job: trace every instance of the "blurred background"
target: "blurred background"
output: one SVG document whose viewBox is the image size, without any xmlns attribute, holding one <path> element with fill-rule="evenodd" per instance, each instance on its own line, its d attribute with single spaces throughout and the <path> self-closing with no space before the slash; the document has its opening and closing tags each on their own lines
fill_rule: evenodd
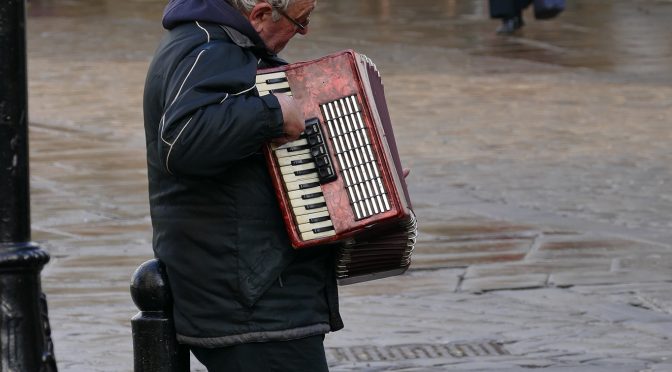
<svg viewBox="0 0 672 372">
<path fill-rule="evenodd" d="M 672 112 L 672 0 L 569 0 L 565 11 L 552 21 L 535 20 L 529 9 L 524 14 L 526 26 L 514 35 L 496 35 L 498 21 L 489 19 L 487 0 L 319 0 L 306 37 L 296 37 L 282 55 L 290 61 L 313 59 L 341 49 L 353 49 L 370 57 L 381 72 L 403 164 L 412 170 L 408 180 L 422 232 L 411 271 L 426 272 L 448 269 L 453 284 L 446 292 L 516 288 L 516 284 L 465 285 L 464 269 L 512 264 L 516 279 L 527 273 L 519 264 L 530 248 L 492 243 L 503 240 L 526 242 L 553 231 L 556 235 L 599 236 L 601 252 L 616 240 L 631 242 L 619 247 L 620 262 L 645 257 L 635 268 L 662 275 L 655 280 L 668 281 L 672 266 L 669 254 L 672 237 L 672 163 L 670 119 Z M 48 299 L 57 361 L 62 371 L 129 371 L 133 368 L 130 319 L 137 311 L 127 290 L 134 268 L 151 257 L 151 228 L 147 201 L 142 102 L 145 73 L 163 31 L 160 24 L 164 0 L 30 0 L 27 8 L 32 216 L 33 239 L 53 256 L 41 275 Z M 327 345 L 344 345 L 358 337 L 356 313 L 343 331 L 327 338 Z M 344 287 L 344 301 L 375 292 L 374 287 Z M 563 271 L 552 267 L 539 287 L 550 286 L 549 276 Z M 457 245 L 460 237 L 484 244 Z M 658 300 L 672 310 L 670 296 Z"/>
</svg>

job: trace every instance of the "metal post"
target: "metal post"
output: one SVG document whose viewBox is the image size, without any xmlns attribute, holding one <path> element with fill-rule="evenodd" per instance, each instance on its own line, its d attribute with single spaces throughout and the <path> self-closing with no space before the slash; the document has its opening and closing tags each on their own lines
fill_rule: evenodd
<svg viewBox="0 0 672 372">
<path fill-rule="evenodd" d="M 135 372 L 189 372 L 189 350 L 187 346 L 179 344 L 176 339 L 176 334 L 172 318 L 172 299 L 169 286 L 162 266 L 158 260 L 152 259 L 142 264 L 133 275 L 130 288 L 132 299 L 140 311 L 132 320 L 132 326 Z"/>
<path fill-rule="evenodd" d="M 28 162 L 26 37 L 25 28 L 26 21 L 24 0 L 3 0 L 0 4 L 0 354 L 0 371 L 56 371 L 56 364 L 54 359 L 47 314 L 46 300 L 41 290 L 40 272 L 49 259 L 49 255 L 30 241 L 30 223 Z"/>
</svg>

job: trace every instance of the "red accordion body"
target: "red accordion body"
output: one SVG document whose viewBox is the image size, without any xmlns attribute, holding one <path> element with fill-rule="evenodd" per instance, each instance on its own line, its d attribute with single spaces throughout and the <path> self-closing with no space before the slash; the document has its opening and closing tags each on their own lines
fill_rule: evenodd
<svg viewBox="0 0 672 372">
<path fill-rule="evenodd" d="M 358 241 L 389 240 L 401 231 L 402 251 L 400 257 L 403 270 L 409 265 L 412 246 L 406 248 L 409 238 L 414 245 L 416 227 L 386 104 L 381 79 L 373 63 L 366 57 L 353 51 L 348 50 L 310 61 L 259 71 L 257 77 L 258 94 L 290 94 L 298 101 L 307 120 L 306 130 L 301 139 L 279 147 L 269 144 L 264 150 L 292 245 L 297 249 L 342 241 L 351 245 Z M 375 251 L 381 250 L 383 244 L 376 243 Z"/>
</svg>

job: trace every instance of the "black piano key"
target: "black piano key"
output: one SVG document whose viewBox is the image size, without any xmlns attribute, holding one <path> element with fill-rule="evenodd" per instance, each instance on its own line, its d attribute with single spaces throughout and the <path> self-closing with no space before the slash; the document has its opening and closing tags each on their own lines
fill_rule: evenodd
<svg viewBox="0 0 672 372">
<path fill-rule="evenodd" d="M 293 152 L 305 150 L 310 148 L 310 146 L 306 145 L 301 145 L 299 146 L 293 146 L 286 148 L 287 152 Z"/>
<path fill-rule="evenodd" d="M 312 230 L 313 233 L 320 233 L 330 231 L 335 229 L 334 226 L 327 226 L 329 227 L 324 227 L 313 229 Z"/>
<path fill-rule="evenodd" d="M 314 161 L 311 159 L 303 159 L 299 160 L 295 160 L 291 161 L 291 165 L 293 166 L 297 166 L 298 165 L 311 163 Z"/>
<path fill-rule="evenodd" d="M 312 188 L 321 186 L 319 182 L 310 182 L 312 183 L 301 184 L 299 185 L 299 189 L 302 190 Z"/>
<path fill-rule="evenodd" d="M 332 219 L 328 216 L 323 216 L 321 217 L 311 218 L 308 220 L 310 224 L 311 223 L 317 223 L 327 221 Z"/>
<path fill-rule="evenodd" d="M 296 171 L 295 170 L 294 175 L 299 176 L 307 175 L 312 173 L 316 173 L 317 171 L 317 169 L 313 168 L 314 169 L 309 169 Z"/>
<path fill-rule="evenodd" d="M 265 82 L 270 85 L 272 84 L 283 83 L 288 81 L 286 77 L 279 77 L 281 78 L 267 79 Z"/>
<path fill-rule="evenodd" d="M 273 89 L 268 92 L 275 94 L 278 93 L 286 93 L 291 92 L 291 89 L 289 88 L 281 88 L 277 89 Z"/>
<path fill-rule="evenodd" d="M 307 205 L 305 207 L 306 210 L 320 209 L 319 208 L 325 207 L 327 206 L 326 202 L 321 202 L 323 203 L 319 203 Z"/>
<path fill-rule="evenodd" d="M 316 192 L 318 193 L 314 193 L 303 195 L 300 197 L 304 200 L 306 200 L 316 198 L 323 196 L 323 193 L 321 192 Z"/>
</svg>

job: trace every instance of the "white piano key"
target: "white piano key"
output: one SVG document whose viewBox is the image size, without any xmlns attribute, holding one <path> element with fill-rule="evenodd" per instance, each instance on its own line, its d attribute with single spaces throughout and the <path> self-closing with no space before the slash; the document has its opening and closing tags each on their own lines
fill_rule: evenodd
<svg viewBox="0 0 672 372">
<path fill-rule="evenodd" d="M 336 235 L 336 232 L 333 230 L 332 230 L 320 233 L 314 233 L 311 231 L 303 233 L 301 233 L 301 236 L 303 240 L 311 240 L 319 238 L 327 237 Z"/>
<path fill-rule="evenodd" d="M 267 91 L 279 89 L 286 89 L 290 88 L 289 82 L 283 82 L 271 84 L 268 84 L 264 82 L 256 84 L 258 92 L 259 91 Z"/>
<path fill-rule="evenodd" d="M 328 211 L 322 211 L 320 212 L 310 213 L 299 216 L 296 216 L 296 220 L 298 225 L 309 224 L 311 219 L 329 217 L 328 221 L 332 221 L 330 215 Z"/>
<path fill-rule="evenodd" d="M 318 186 L 318 187 L 300 190 L 296 190 L 288 192 L 288 197 L 291 199 L 298 199 L 303 197 L 301 196 L 320 193 L 322 192 L 322 188 Z M 306 199 L 309 200 L 313 200 L 311 199 Z"/>
<path fill-rule="evenodd" d="M 293 209 L 293 214 L 297 217 L 318 212 L 328 212 L 327 206 L 313 209 L 307 209 L 304 207 L 298 207 Z"/>
<path fill-rule="evenodd" d="M 257 75 L 256 78 L 256 83 L 264 83 L 268 80 L 279 79 L 287 79 L 286 73 L 284 72 L 276 72 L 274 73 L 270 73 Z"/>
<path fill-rule="evenodd" d="M 271 92 L 270 90 L 258 90 L 259 96 L 264 96 L 272 93 Z M 291 91 L 286 91 L 279 94 L 284 94 L 288 96 L 292 97 L 293 95 Z M 274 94 L 278 94 L 276 91 Z"/>
<path fill-rule="evenodd" d="M 315 162 L 314 161 L 308 150 L 302 150 L 300 154 L 292 155 L 278 158 L 278 163 L 281 167 L 286 166 L 291 166 L 293 161 L 311 160 L 309 161 L 313 162 Z"/>
<path fill-rule="evenodd" d="M 309 149 L 305 149 L 294 151 L 288 151 L 289 148 L 303 146 L 307 146 L 308 144 L 306 139 L 300 139 L 300 140 L 289 142 L 289 143 L 276 148 L 274 151 L 275 155 L 279 158 L 282 157 L 299 155 L 306 154 L 310 154 Z"/>
<path fill-rule="evenodd" d="M 312 183 L 316 183 L 319 184 L 319 179 L 317 175 L 315 174 L 311 174 L 311 177 L 307 177 L 300 180 L 285 182 L 285 187 L 286 187 L 288 191 L 292 191 L 299 190 L 301 189 L 301 185 L 308 185 Z"/>
<path fill-rule="evenodd" d="M 309 163 L 297 165 L 292 165 L 284 166 L 280 167 L 280 170 L 281 174 L 290 174 L 301 171 L 306 171 L 316 169 L 316 165 L 313 161 L 313 163 Z"/>
<path fill-rule="evenodd" d="M 322 195 L 321 197 L 309 199 L 290 199 L 290 204 L 292 205 L 293 209 L 299 209 L 300 207 L 304 207 L 308 205 L 323 203 L 326 201 Z M 309 211 L 309 213 L 314 211 Z"/>
<path fill-rule="evenodd" d="M 293 173 L 289 173 L 282 176 L 285 183 L 286 184 L 292 183 L 298 181 L 307 181 L 317 177 L 316 173 L 311 173 L 304 175 L 302 175 L 298 176 Z"/>
<path fill-rule="evenodd" d="M 333 226 L 333 222 L 330 220 L 326 220 L 328 221 L 324 221 L 316 223 L 310 223 L 300 224 L 297 226 L 299 231 L 303 233 L 310 231 L 314 229 Z"/>
</svg>

